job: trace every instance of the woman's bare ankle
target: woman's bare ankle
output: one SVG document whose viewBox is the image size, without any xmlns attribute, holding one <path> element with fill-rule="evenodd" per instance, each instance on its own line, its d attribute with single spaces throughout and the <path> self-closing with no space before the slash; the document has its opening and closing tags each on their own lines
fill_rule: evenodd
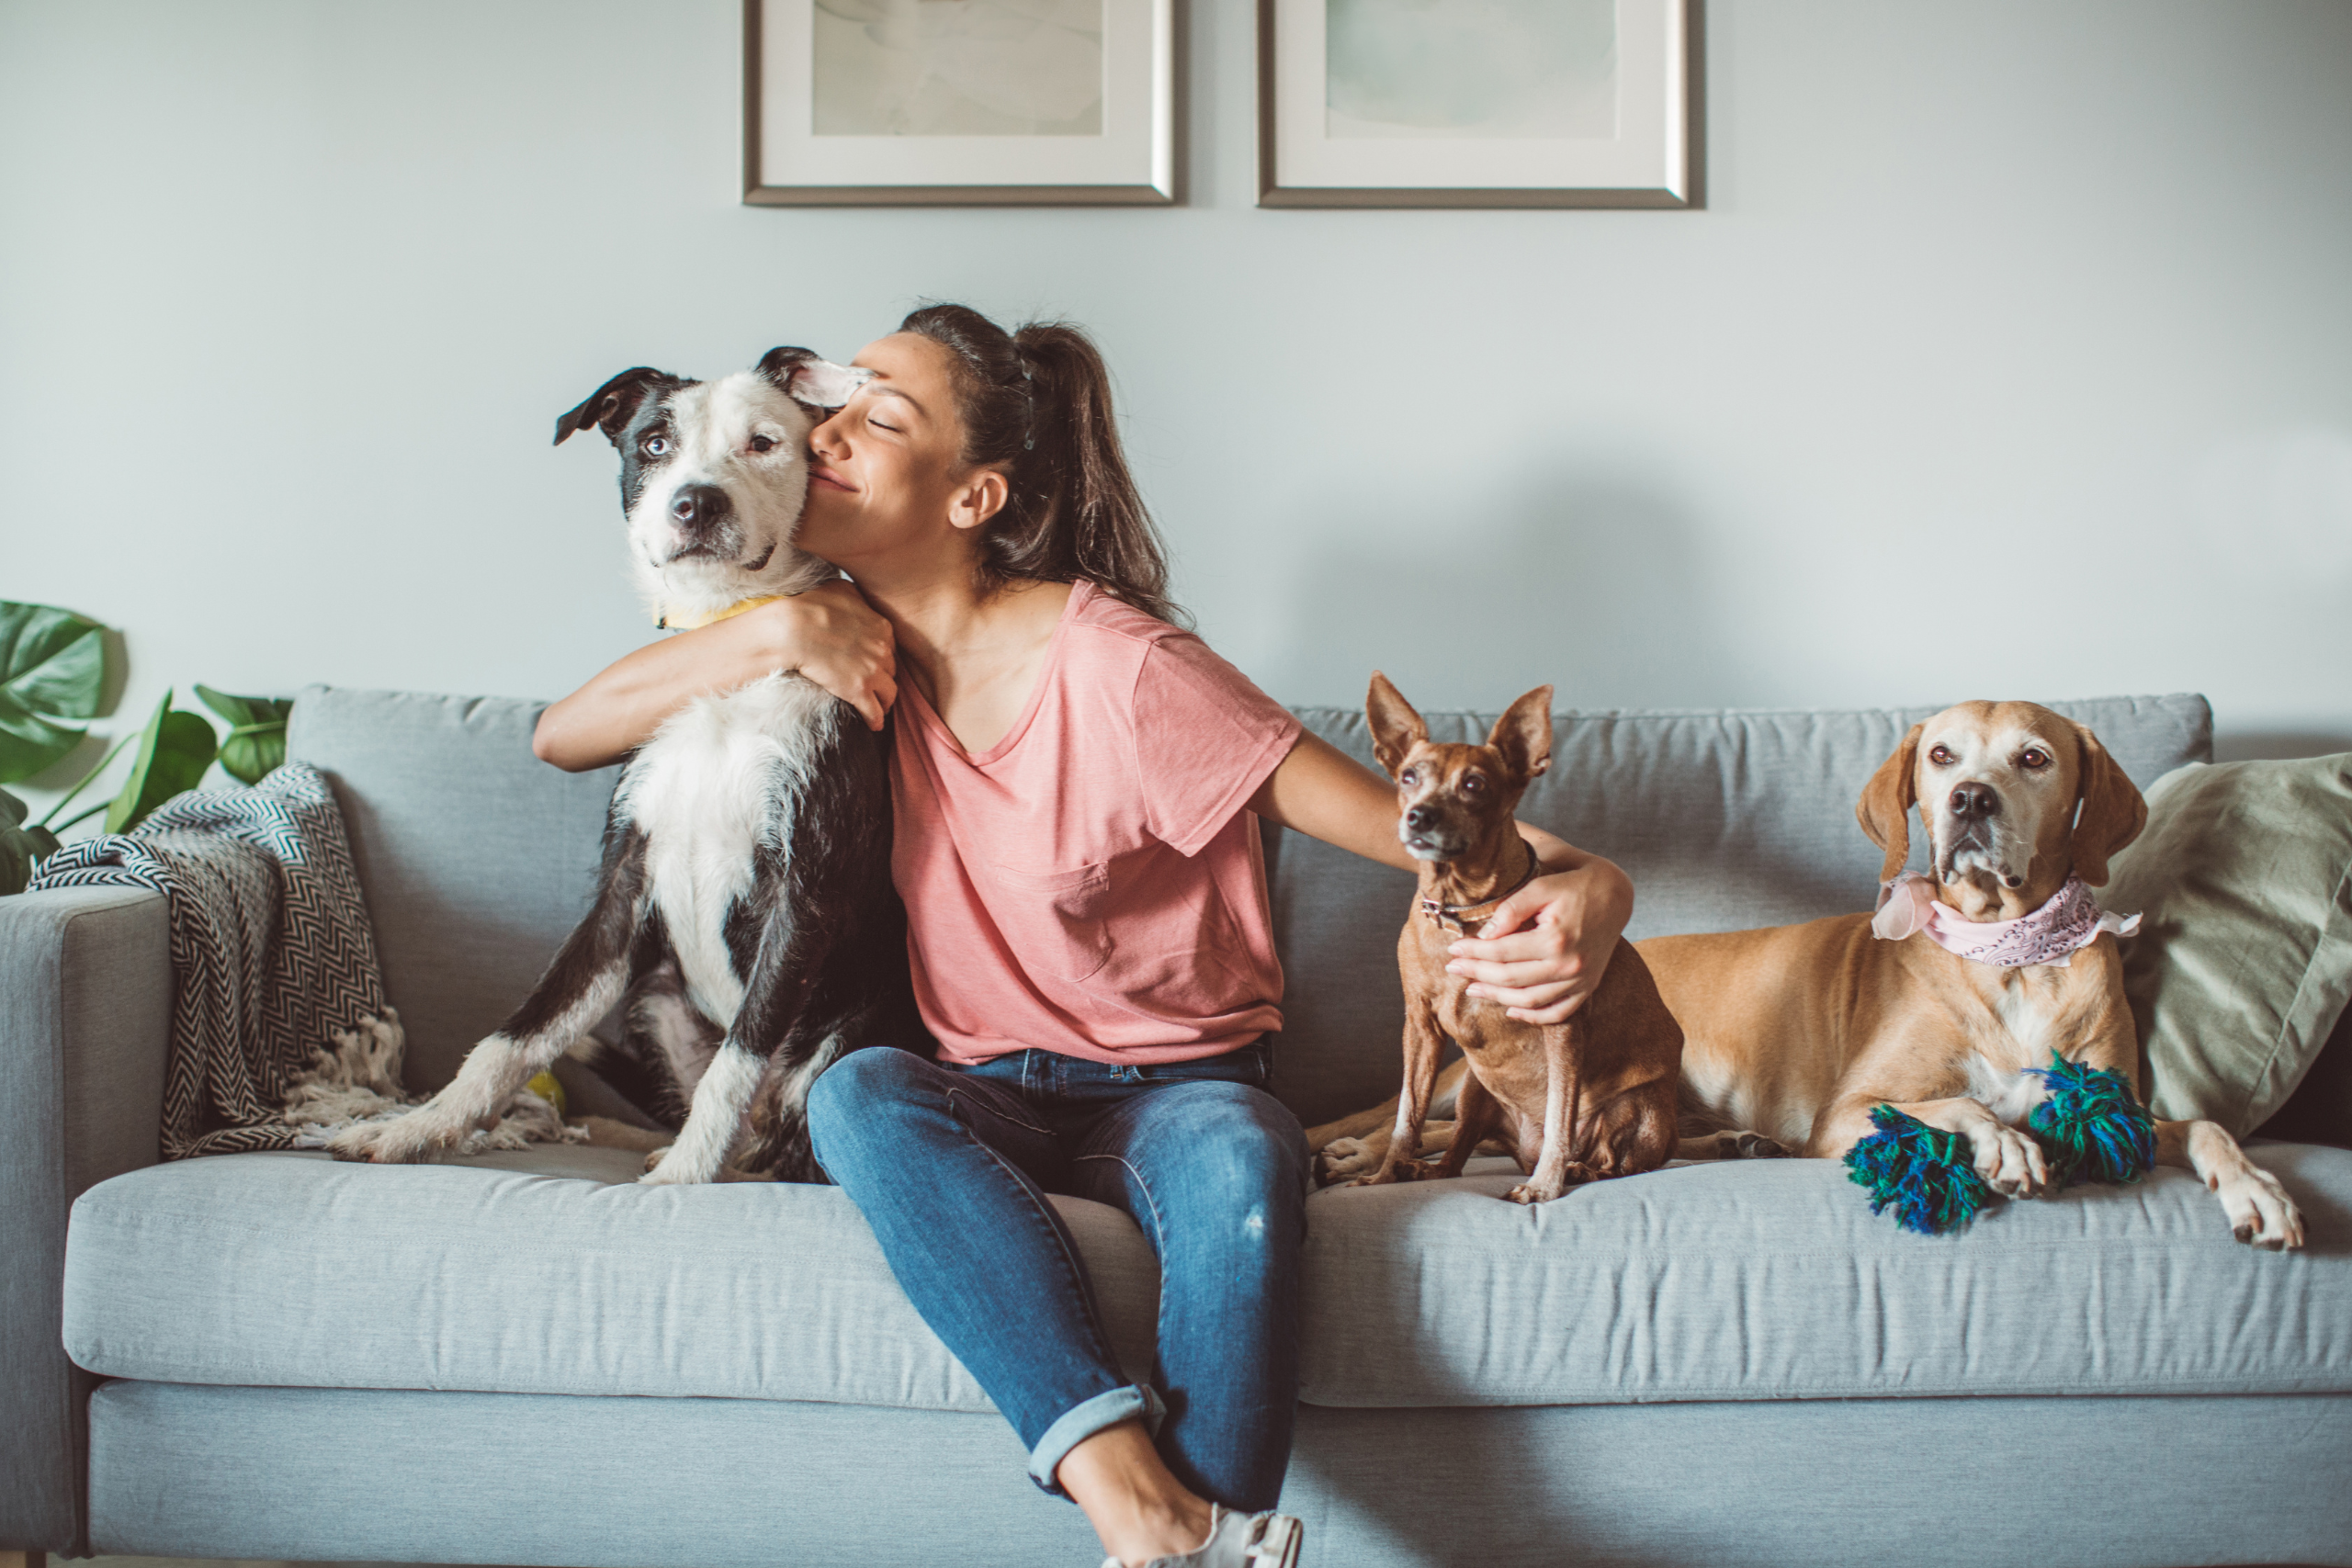
<svg viewBox="0 0 2352 1568">
<path fill-rule="evenodd" d="M 1056 1469 L 1057 1481 L 1089 1517 L 1107 1554 L 1132 1568 L 1160 1557 L 1179 1556 L 1196 1551 L 1207 1540 L 1213 1522 L 1211 1504 L 1190 1492 L 1169 1472 L 1140 1422 L 1125 1422 L 1088 1438 L 1073 1448 Z"/>
</svg>

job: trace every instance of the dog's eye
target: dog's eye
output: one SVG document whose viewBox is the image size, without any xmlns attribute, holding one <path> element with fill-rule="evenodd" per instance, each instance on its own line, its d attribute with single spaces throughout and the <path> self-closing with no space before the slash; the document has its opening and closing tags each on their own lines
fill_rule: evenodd
<svg viewBox="0 0 2352 1568">
<path fill-rule="evenodd" d="M 755 434 L 751 437 L 749 444 L 751 450 L 756 454 L 763 454 L 773 449 L 778 443 L 774 439 L 764 434 Z"/>
<path fill-rule="evenodd" d="M 1460 785 L 1465 793 L 1475 795 L 1483 791 L 1487 786 L 1487 782 L 1482 775 L 1476 773 L 1469 773 L 1463 776 Z"/>
<path fill-rule="evenodd" d="M 1419 783 L 1417 769 L 1407 769 L 1398 775 L 1398 783 L 1403 785 L 1413 786 Z"/>
<path fill-rule="evenodd" d="M 2030 748 L 2020 756 L 2024 766 L 2030 770 L 2039 770 L 2048 766 L 2052 761 L 2051 757 L 2045 752 L 2038 748 Z"/>
<path fill-rule="evenodd" d="M 1956 760 L 1952 752 L 1946 747 L 1939 744 L 1930 749 L 1929 759 L 1932 763 L 1939 766 L 1949 766 Z"/>
<path fill-rule="evenodd" d="M 671 449 L 671 444 L 667 438 L 659 434 L 648 436 L 641 441 L 640 449 L 645 455 L 657 457 L 666 455 Z"/>
</svg>

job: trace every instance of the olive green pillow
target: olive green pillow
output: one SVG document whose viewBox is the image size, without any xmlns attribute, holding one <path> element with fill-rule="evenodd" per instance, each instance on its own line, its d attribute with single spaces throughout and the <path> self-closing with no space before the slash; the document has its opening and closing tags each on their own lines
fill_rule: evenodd
<svg viewBox="0 0 2352 1568">
<path fill-rule="evenodd" d="M 2138 936 L 2122 942 L 2125 988 L 2138 1025 L 2150 1101 L 2162 1119 L 2210 1119 L 2243 1137 L 2284 1104 L 2316 1060 L 2352 993 L 2352 753 L 2302 761 L 2188 765 L 2164 776 L 2147 792 L 2148 823 L 2142 836 L 2114 859 L 2101 906 L 2144 918 Z"/>
</svg>

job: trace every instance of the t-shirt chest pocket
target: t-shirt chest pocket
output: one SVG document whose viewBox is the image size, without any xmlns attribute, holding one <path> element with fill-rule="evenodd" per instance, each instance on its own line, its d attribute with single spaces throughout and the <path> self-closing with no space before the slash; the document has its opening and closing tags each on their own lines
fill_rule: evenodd
<svg viewBox="0 0 2352 1568">
<path fill-rule="evenodd" d="M 998 896 L 989 899 L 990 913 L 1017 956 L 1058 978 L 1076 984 L 1095 976 L 1109 959 L 1113 946 L 1105 918 L 1111 887 L 1108 863 L 1099 863 L 1068 870 L 1035 872 L 991 863 L 989 874 Z"/>
</svg>

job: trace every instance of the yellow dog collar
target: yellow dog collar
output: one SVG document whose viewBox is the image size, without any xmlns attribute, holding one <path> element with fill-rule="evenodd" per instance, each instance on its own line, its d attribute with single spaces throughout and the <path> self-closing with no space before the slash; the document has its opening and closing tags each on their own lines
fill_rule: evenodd
<svg viewBox="0 0 2352 1568">
<path fill-rule="evenodd" d="M 727 608 L 707 614 L 684 612 L 666 608 L 657 616 L 657 628 L 668 630 L 695 629 L 729 619 L 760 606 L 788 596 L 776 594 L 753 597 L 741 601 Z"/>
</svg>

